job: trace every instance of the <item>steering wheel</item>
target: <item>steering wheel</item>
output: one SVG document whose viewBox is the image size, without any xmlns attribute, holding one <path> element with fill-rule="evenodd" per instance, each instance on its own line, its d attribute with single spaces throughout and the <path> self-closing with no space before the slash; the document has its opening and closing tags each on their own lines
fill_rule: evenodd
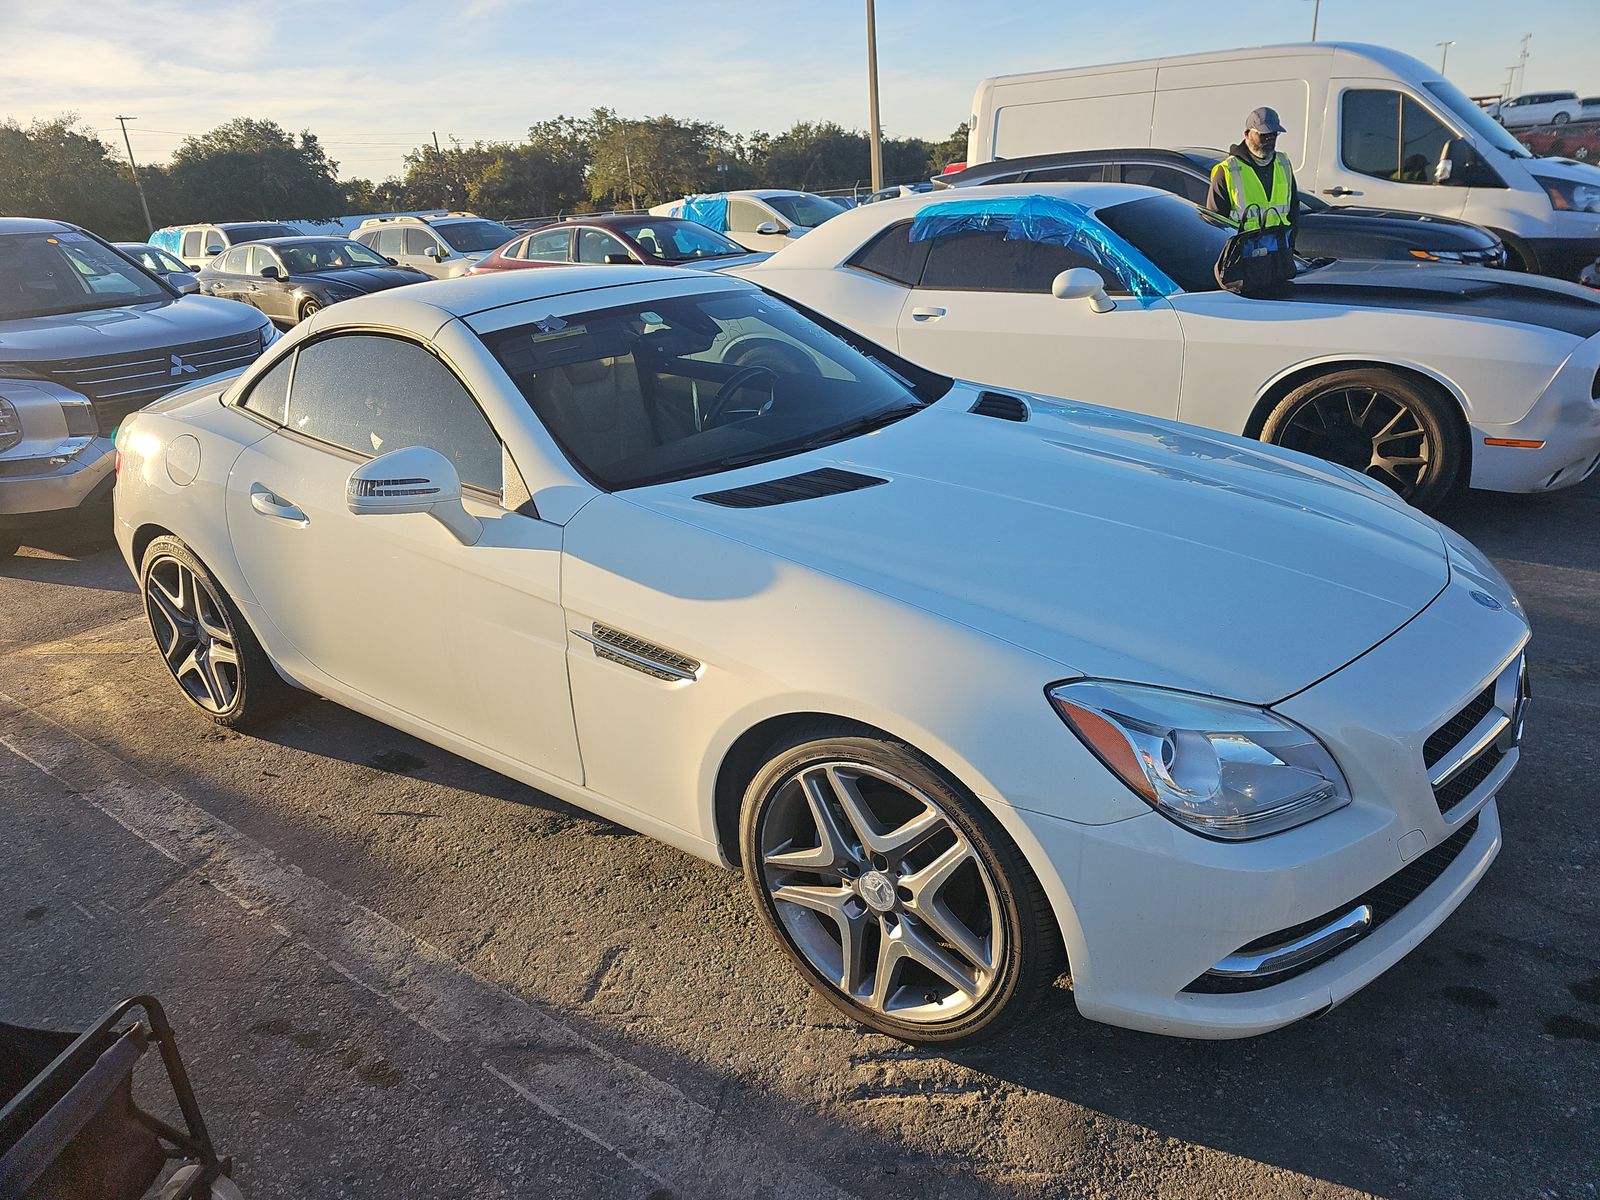
<svg viewBox="0 0 1600 1200">
<path fill-rule="evenodd" d="M 732 396 L 738 391 L 754 383 L 763 376 L 769 377 L 768 390 L 773 391 L 779 377 L 778 372 L 765 365 L 753 364 L 739 369 L 724 382 L 714 398 L 708 404 L 701 418 L 701 429 L 712 427 L 727 409 Z"/>
</svg>

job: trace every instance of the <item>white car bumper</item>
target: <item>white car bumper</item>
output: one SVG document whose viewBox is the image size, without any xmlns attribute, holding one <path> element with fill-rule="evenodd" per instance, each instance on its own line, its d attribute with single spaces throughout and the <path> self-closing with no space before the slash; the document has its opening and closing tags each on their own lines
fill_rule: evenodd
<svg viewBox="0 0 1600 1200">
<path fill-rule="evenodd" d="M 1320 735 L 1340 763 L 1355 799 L 1345 809 L 1281 834 L 1235 844 L 1204 839 L 1152 812 L 1103 827 L 1014 811 L 1016 831 L 1057 911 L 1069 955 L 1076 1003 L 1085 1017 L 1152 1032 L 1204 1038 L 1232 1038 L 1262 1033 L 1330 1008 L 1372 981 L 1425 939 L 1480 882 L 1502 843 L 1495 796 L 1516 766 L 1519 749 L 1499 750 L 1461 798 L 1442 813 L 1423 758 L 1427 740 L 1509 667 L 1514 673 L 1527 630 L 1519 614 L 1474 600 L 1469 582 L 1453 582 L 1428 610 L 1361 659 L 1274 708 Z M 1210 974 L 1218 966 L 1238 967 L 1241 955 L 1296 942 L 1363 905 L 1373 909 L 1366 933 L 1292 970 L 1238 980 Z"/>
</svg>

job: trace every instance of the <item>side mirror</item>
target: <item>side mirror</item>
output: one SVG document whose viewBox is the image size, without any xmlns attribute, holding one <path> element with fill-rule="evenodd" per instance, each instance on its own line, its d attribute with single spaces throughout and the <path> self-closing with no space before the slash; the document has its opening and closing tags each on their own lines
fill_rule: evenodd
<svg viewBox="0 0 1600 1200">
<path fill-rule="evenodd" d="M 433 259 L 438 259 L 442 257 L 442 250 L 436 245 L 430 245 L 423 250 L 423 256 Z"/>
<path fill-rule="evenodd" d="M 178 278 L 169 280 L 181 295 L 188 295 L 199 294 L 201 290 L 199 283 L 193 276 L 185 275 Z"/>
<path fill-rule="evenodd" d="M 786 233 L 788 227 L 775 220 L 767 220 L 758 224 L 755 230 L 757 234 L 774 235 Z"/>
<path fill-rule="evenodd" d="M 1080 267 L 1063 271 L 1052 280 L 1052 295 L 1063 300 L 1087 298 L 1093 311 L 1098 313 L 1112 311 L 1117 306 L 1106 294 L 1103 281 L 1099 274 L 1090 268 Z"/>
<path fill-rule="evenodd" d="M 1439 161 L 1435 164 L 1433 175 L 1435 184 L 1462 186 L 1467 185 L 1469 176 L 1476 163 L 1475 153 L 1471 144 L 1463 138 L 1451 138 L 1442 145 Z"/>
<path fill-rule="evenodd" d="M 414 513 L 424 513 L 436 518 L 462 545 L 475 545 L 483 533 L 481 522 L 464 509 L 459 476 L 450 460 L 432 448 L 413 446 L 387 453 L 357 467 L 347 479 L 347 507 L 356 516 Z"/>
<path fill-rule="evenodd" d="M 276 280 L 281 276 L 278 267 L 269 264 L 260 271 L 260 277 L 269 280 Z"/>
<path fill-rule="evenodd" d="M 624 253 L 607 253 L 604 257 L 604 262 L 609 265 L 629 265 L 634 261 L 631 255 Z"/>
<path fill-rule="evenodd" d="M 399 264 L 397 259 L 393 257 L 385 256 L 385 261 L 392 266 L 398 266 Z"/>
<path fill-rule="evenodd" d="M 205 248 L 205 256 L 209 258 L 214 257 L 224 252 L 225 247 L 218 245 L 210 245 Z"/>
</svg>

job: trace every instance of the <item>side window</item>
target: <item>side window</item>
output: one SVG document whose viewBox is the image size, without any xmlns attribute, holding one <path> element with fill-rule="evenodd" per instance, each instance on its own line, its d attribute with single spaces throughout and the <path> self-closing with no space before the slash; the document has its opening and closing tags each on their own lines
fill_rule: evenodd
<svg viewBox="0 0 1600 1200">
<path fill-rule="evenodd" d="M 213 228 L 206 230 L 203 249 L 208 250 L 212 247 L 221 247 L 225 249 L 229 246 L 229 241 L 220 230 Z"/>
<path fill-rule="evenodd" d="M 731 199 L 728 208 L 728 227 L 730 231 L 743 232 L 754 232 L 761 223 L 772 219 L 763 208 L 747 200 Z"/>
<path fill-rule="evenodd" d="M 500 255 L 505 258 L 519 260 L 524 258 L 528 242 L 528 238 L 523 238 L 500 251 Z"/>
<path fill-rule="evenodd" d="M 1347 90 L 1341 101 L 1341 152 L 1346 168 L 1380 179 L 1410 183 L 1433 184 L 1432 170 L 1445 143 L 1455 135 L 1418 102 L 1395 91 L 1372 89 Z"/>
<path fill-rule="evenodd" d="M 1152 164 L 1123 164 L 1120 169 L 1122 183 L 1155 187 L 1180 196 L 1193 203 L 1204 205 L 1209 191 L 1208 182 L 1174 167 Z"/>
<path fill-rule="evenodd" d="M 604 231 L 588 228 L 579 230 L 577 249 L 577 261 L 589 263 L 604 263 L 608 254 L 628 254 L 626 247 L 614 237 Z"/>
<path fill-rule="evenodd" d="M 404 244 L 403 231 L 396 228 L 383 228 L 370 235 L 372 239 L 368 244 L 378 253 L 386 257 L 396 257 L 404 252 Z"/>
<path fill-rule="evenodd" d="M 239 406 L 279 425 L 286 423 L 289 386 L 295 355 L 291 352 L 258 378 L 241 400 Z"/>
<path fill-rule="evenodd" d="M 288 409 L 287 428 L 368 457 L 411 446 L 428 446 L 454 462 L 463 484 L 498 494 L 502 489 L 502 451 L 499 441 L 470 394 L 448 367 L 421 346 L 396 338 L 368 335 L 346 335 L 315 342 L 300 349 Z"/>
<path fill-rule="evenodd" d="M 1048 294 L 1056 274 L 1072 268 L 1087 267 L 1100 274 L 1109 290 L 1124 290 L 1122 283 L 1086 255 L 1065 246 L 1019 240 L 1006 241 L 1001 231 L 970 231 L 931 239 L 921 282 L 923 288 Z"/>
<path fill-rule="evenodd" d="M 525 252 L 520 256 L 528 260 L 537 261 L 568 262 L 571 228 L 561 228 L 534 234 L 527 239 Z"/>
<path fill-rule="evenodd" d="M 438 243 L 431 233 L 424 229 L 413 227 L 404 229 L 404 253 L 414 255 L 423 255 L 428 249 L 437 247 Z"/>
<path fill-rule="evenodd" d="M 246 257 L 248 253 L 248 247 L 238 247 L 213 260 L 212 268 L 223 273 L 242 275 L 246 273 Z"/>
<path fill-rule="evenodd" d="M 910 238 L 911 222 L 905 221 L 891 226 L 883 231 L 848 260 L 848 265 L 907 287 L 915 287 L 922 274 L 923 265 L 928 255 L 929 242 L 911 243 Z"/>
<path fill-rule="evenodd" d="M 266 267 L 278 267 L 281 273 L 282 267 L 274 256 L 271 251 L 264 247 L 256 246 L 249 246 L 248 273 L 253 276 L 259 276 Z"/>
<path fill-rule="evenodd" d="M 201 245 L 201 230 L 190 230 L 183 233 L 181 257 L 192 260 L 200 257 Z"/>
<path fill-rule="evenodd" d="M 1077 164 L 1066 166 L 1030 171 L 1023 178 L 1028 182 L 1099 182 L 1103 180 L 1105 167 L 1101 164 Z M 1004 182 L 996 179 L 989 182 Z"/>
</svg>

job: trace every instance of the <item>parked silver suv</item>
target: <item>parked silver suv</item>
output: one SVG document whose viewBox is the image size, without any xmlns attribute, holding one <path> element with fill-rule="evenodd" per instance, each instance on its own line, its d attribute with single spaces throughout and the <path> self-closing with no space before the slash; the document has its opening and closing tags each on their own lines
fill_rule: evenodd
<svg viewBox="0 0 1600 1200">
<path fill-rule="evenodd" d="M 10 555 L 28 529 L 60 521 L 108 502 L 114 481 L 112 436 L 125 415 L 188 383 L 248 365 L 278 335 L 269 321 L 252 307 L 204 296 L 184 296 L 87 231 L 59 221 L 0 217 L 0 555 Z"/>
<path fill-rule="evenodd" d="M 436 278 L 452 278 L 462 275 L 493 251 L 517 237 L 517 230 L 463 211 L 437 216 L 401 216 L 368 218 L 351 234 L 352 238 L 398 265 L 412 268 Z"/>
</svg>

